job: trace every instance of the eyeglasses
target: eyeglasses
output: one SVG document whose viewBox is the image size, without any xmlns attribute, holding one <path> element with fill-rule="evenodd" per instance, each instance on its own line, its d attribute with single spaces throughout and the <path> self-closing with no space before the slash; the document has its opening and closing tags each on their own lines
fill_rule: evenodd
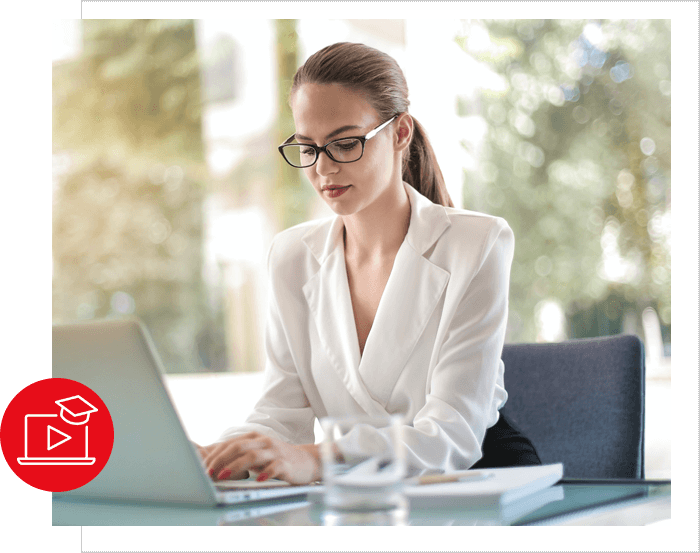
<svg viewBox="0 0 700 553">
<path fill-rule="evenodd" d="M 349 163 L 357 161 L 362 157 L 366 141 L 372 138 L 393 121 L 398 116 L 394 116 L 389 120 L 374 129 L 364 136 L 356 137 L 346 137 L 334 140 L 321 147 L 311 144 L 290 144 L 296 135 L 291 136 L 278 148 L 287 163 L 296 168 L 304 168 L 312 166 L 316 163 L 321 152 L 325 152 L 330 159 L 339 163 Z"/>
</svg>

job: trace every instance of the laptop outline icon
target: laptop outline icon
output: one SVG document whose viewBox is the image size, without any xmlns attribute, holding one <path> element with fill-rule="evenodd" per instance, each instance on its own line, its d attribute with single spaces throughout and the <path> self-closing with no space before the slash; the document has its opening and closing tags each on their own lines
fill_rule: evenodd
<svg viewBox="0 0 700 553">
<path fill-rule="evenodd" d="M 26 414 L 24 420 L 24 457 L 17 457 L 18 463 L 22 465 L 93 465 L 97 459 L 88 455 L 88 428 L 87 424 L 91 413 L 99 410 L 79 395 L 66 398 L 60 399 L 54 402 L 61 407 L 60 414 Z M 72 425 L 85 425 L 85 457 L 63 457 L 57 456 L 45 457 L 29 456 L 28 451 L 28 423 L 30 417 L 39 418 L 59 418 Z M 51 450 L 73 438 L 47 424 L 47 450 Z M 71 409 L 65 405 L 70 401 L 76 399 L 83 403 L 85 407 L 78 412 L 75 408 Z M 68 437 L 66 439 L 51 445 L 51 430 Z M 85 416 L 84 420 L 78 422 L 67 419 L 64 411 L 74 418 Z"/>
</svg>

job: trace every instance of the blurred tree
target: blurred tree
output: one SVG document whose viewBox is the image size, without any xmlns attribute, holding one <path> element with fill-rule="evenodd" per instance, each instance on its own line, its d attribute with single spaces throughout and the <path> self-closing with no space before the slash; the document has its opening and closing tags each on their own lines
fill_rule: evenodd
<svg viewBox="0 0 700 553">
<path fill-rule="evenodd" d="M 280 19 L 275 21 L 277 44 L 278 92 L 278 117 L 275 150 L 277 145 L 281 144 L 295 131 L 295 127 L 289 103 L 289 94 L 295 73 L 299 65 L 298 58 L 298 37 L 296 29 L 297 20 L 290 20 Z M 303 176 L 302 170 L 289 166 L 277 153 L 275 164 L 277 171 L 273 199 L 277 219 L 283 229 L 308 220 L 308 208 L 312 203 L 315 193 Z"/>
<path fill-rule="evenodd" d="M 567 311 L 570 338 L 618 332 L 633 310 L 638 318 L 645 306 L 655 306 L 664 325 L 670 325 L 670 21 L 490 20 L 465 23 L 466 34 L 457 40 L 465 51 L 503 78 L 504 88 L 482 89 L 477 103 L 462 101 L 458 106 L 464 116 L 484 113 L 487 131 L 481 146 L 465 145 L 477 162 L 474 169 L 465 172 L 465 202 L 468 207 L 506 217 L 516 234 L 516 247 L 511 280 L 511 316 L 508 334 L 509 341 L 531 341 L 539 338 L 535 314 L 541 302 L 554 299 Z M 590 324 L 590 309 L 594 309 L 601 324 Z M 470 37 L 488 34 L 488 44 Z"/>
<path fill-rule="evenodd" d="M 147 323 L 168 371 L 221 370 L 227 366 L 220 312 L 211 313 L 202 276 L 203 234 L 202 207 L 205 174 L 203 157 L 199 66 L 193 21 L 107 20 L 84 20 L 83 25 L 83 52 L 80 58 L 53 66 L 53 136 L 54 159 L 69 160 L 57 177 L 54 194 L 53 245 L 54 267 L 53 308 L 55 321 L 136 314 Z"/>
</svg>

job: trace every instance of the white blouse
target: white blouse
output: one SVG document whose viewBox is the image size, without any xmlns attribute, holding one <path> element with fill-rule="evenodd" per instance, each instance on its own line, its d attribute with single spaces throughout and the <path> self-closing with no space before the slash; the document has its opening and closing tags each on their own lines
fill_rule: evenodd
<svg viewBox="0 0 700 553">
<path fill-rule="evenodd" d="M 264 392 L 245 424 L 228 429 L 220 439 L 255 430 L 293 444 L 314 443 L 314 418 L 354 414 L 382 415 L 399 413 L 405 417 L 404 442 L 408 465 L 420 470 L 434 469 L 448 471 L 469 468 L 481 458 L 481 446 L 487 429 L 498 421 L 498 412 L 508 399 L 503 380 L 504 367 L 501 357 L 507 323 L 509 280 L 514 244 L 513 232 L 503 218 L 436 205 L 404 182 L 412 208 L 408 232 L 398 252 L 361 356 L 345 267 L 342 219 L 338 216 L 297 225 L 275 236 L 267 258 L 270 277 L 269 309 L 265 339 L 266 357 Z"/>
</svg>

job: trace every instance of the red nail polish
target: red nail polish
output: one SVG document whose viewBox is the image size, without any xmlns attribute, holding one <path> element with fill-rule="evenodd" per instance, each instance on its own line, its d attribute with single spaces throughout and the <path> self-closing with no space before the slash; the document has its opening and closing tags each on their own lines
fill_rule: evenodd
<svg viewBox="0 0 700 553">
<path fill-rule="evenodd" d="M 229 469 L 225 469 L 221 471 L 218 476 L 217 479 L 220 480 L 227 478 L 231 474 L 231 470 Z"/>
<path fill-rule="evenodd" d="M 210 469 L 208 472 L 209 476 L 212 477 L 213 477 L 213 475 L 214 469 Z"/>
<path fill-rule="evenodd" d="M 262 482 L 268 479 L 269 475 L 266 473 L 260 473 L 257 478 L 257 482 Z"/>
</svg>

